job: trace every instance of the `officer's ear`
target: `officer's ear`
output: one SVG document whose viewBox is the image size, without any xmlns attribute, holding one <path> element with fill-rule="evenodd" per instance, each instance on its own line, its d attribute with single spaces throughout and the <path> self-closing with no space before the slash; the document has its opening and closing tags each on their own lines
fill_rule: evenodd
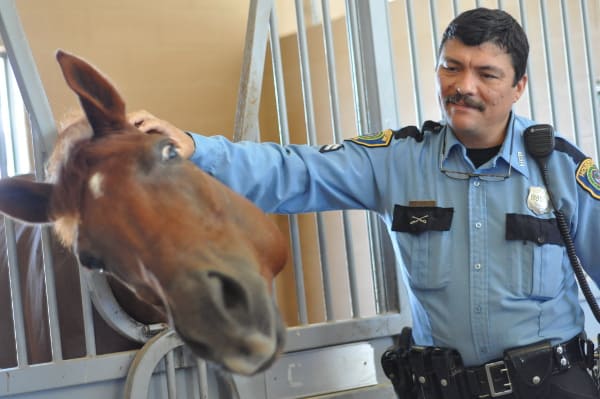
<svg viewBox="0 0 600 399">
<path fill-rule="evenodd" d="M 513 99 L 513 103 L 515 103 L 519 100 L 525 89 L 527 84 L 528 78 L 527 74 L 524 74 L 514 87 L 515 87 L 515 91 Z"/>
</svg>

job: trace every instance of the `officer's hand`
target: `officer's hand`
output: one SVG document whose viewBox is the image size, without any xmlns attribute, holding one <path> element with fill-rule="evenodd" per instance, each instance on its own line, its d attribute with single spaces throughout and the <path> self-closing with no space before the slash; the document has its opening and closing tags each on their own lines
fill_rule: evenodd
<svg viewBox="0 0 600 399">
<path fill-rule="evenodd" d="M 192 138 L 187 133 L 168 122 L 160 119 L 144 110 L 135 111 L 127 115 L 128 121 L 145 133 L 156 133 L 163 134 L 169 137 L 174 141 L 180 156 L 187 159 L 194 153 L 195 148 L 195 144 Z"/>
</svg>

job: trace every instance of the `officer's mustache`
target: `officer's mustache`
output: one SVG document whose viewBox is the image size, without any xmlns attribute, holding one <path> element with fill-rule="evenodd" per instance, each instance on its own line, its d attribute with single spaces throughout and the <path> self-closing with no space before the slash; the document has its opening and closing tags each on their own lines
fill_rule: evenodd
<svg viewBox="0 0 600 399">
<path fill-rule="evenodd" d="M 472 96 L 463 94 L 457 92 L 456 94 L 445 97 L 444 101 L 446 105 L 449 104 L 453 104 L 462 105 L 476 109 L 482 112 L 485 110 L 485 106 L 482 102 L 475 100 Z"/>
</svg>

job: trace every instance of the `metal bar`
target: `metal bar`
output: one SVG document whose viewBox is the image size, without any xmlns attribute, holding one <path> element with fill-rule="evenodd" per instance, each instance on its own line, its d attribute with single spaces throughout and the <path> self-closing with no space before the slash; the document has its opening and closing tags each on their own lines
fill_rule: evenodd
<svg viewBox="0 0 600 399">
<path fill-rule="evenodd" d="M 9 133 L 4 131 L 4 125 L 0 122 L 0 148 L 4 148 L 4 151 L 0 151 L 0 177 L 8 177 L 8 163 L 6 149 L 7 149 L 6 142 L 6 134 Z M 4 52 L 0 52 L 0 75 L 4 84 L 0 88 L 1 92 L 0 93 L 0 117 L 2 114 L 2 98 L 4 97 L 3 93 L 9 93 L 8 92 L 8 61 Z M 10 101 L 8 94 L 6 94 L 6 102 Z M 2 90 L 3 87 L 6 90 Z"/>
<path fill-rule="evenodd" d="M 454 16 L 457 16 L 459 11 L 459 1 L 457 0 L 453 0 L 452 3 L 453 8 L 453 12 Z M 409 1 L 411 0 L 407 0 Z"/>
<path fill-rule="evenodd" d="M 552 51 L 551 46 L 549 40 L 550 34 L 548 26 L 548 20 L 547 9 L 545 0 L 540 0 L 540 4 L 542 13 L 542 24 L 544 36 L 543 40 L 546 57 L 546 65 L 548 76 L 548 82 L 554 82 L 554 70 L 552 64 Z M 551 114 L 552 124 L 557 127 L 556 111 L 555 96 L 555 92 L 553 84 L 548 84 L 549 94 L 549 98 L 551 110 Z"/>
<path fill-rule="evenodd" d="M 10 120 L 10 124 L 11 130 L 13 125 L 12 118 L 10 114 L 12 100 L 9 91 L 10 71 L 10 67 L 7 59 L 5 54 L 1 54 L 2 64 L 2 77 L 5 84 L 5 89 L 7 108 L 9 113 L 8 118 Z M 4 131 L 2 124 L 0 124 L 0 129 L 2 129 L 2 134 L 0 137 L 0 145 L 2 149 L 0 153 L 0 176 L 4 177 L 8 177 L 8 165 L 7 154 L 8 150 L 7 141 L 7 135 L 8 133 Z M 0 95 L 0 106 L 2 106 L 2 95 Z"/>
<path fill-rule="evenodd" d="M 0 31 L 23 99 L 31 119 L 33 141 L 35 173 L 38 179 L 43 180 L 44 176 L 44 165 L 47 158 L 47 150 L 54 141 L 56 136 L 55 126 L 52 114 L 24 32 L 13 0 L 0 0 Z M 42 248 L 44 263 L 44 270 L 52 352 L 53 360 L 62 360 L 62 348 L 58 318 L 58 311 L 54 280 L 54 275 L 49 233 L 47 228 L 42 228 Z"/>
<path fill-rule="evenodd" d="M 15 136 L 19 130 L 14 116 L 17 115 L 16 108 L 16 104 L 14 104 L 13 98 L 15 98 L 15 91 L 19 89 L 14 87 L 12 76 L 14 76 L 10 63 L 8 63 L 6 70 L 7 94 L 8 108 L 10 123 L 11 140 L 10 141 L 10 149 L 12 152 L 12 171 L 17 171 L 17 157 L 19 153 L 16 143 Z M 8 161 L 7 161 L 6 169 L 8 172 Z M 9 150 L 8 145 L 7 145 L 5 150 Z M 4 153 L 4 157 L 6 158 L 6 153 Z"/>
<path fill-rule="evenodd" d="M 311 85 L 312 83 L 309 59 L 309 54 L 306 35 L 306 27 L 304 17 L 303 3 L 302 0 L 295 0 L 298 44 L 300 64 L 300 74 L 305 114 L 305 120 L 307 131 L 307 141 L 309 145 L 316 145 L 318 144 L 314 114 L 314 107 L 312 89 Z M 325 229 L 325 223 L 322 212 L 315 213 L 321 268 L 322 274 L 329 274 L 329 265 L 327 255 L 327 241 Z"/>
<path fill-rule="evenodd" d="M 199 383 L 200 399 L 209 399 L 208 392 L 208 376 L 207 363 L 203 360 L 197 358 L 196 362 L 197 370 L 197 374 Z"/>
<path fill-rule="evenodd" d="M 51 110 L 28 43 L 19 18 L 14 0 L 0 0 L 0 32 L 17 81 L 26 107 L 30 114 L 34 139 L 39 144 L 34 147 L 34 163 L 36 175 L 41 181 L 44 176 L 44 164 L 48 154 L 48 150 L 52 147 L 56 137 L 55 125 Z"/>
<path fill-rule="evenodd" d="M 414 24 L 414 14 L 412 6 L 412 0 L 407 0 L 406 5 L 407 21 L 410 40 L 409 47 L 409 56 L 413 80 L 415 89 L 414 94 L 416 110 L 416 118 L 419 125 L 423 122 L 422 100 L 419 89 L 419 83 L 420 79 L 419 77 L 418 60 L 416 46 L 416 34 Z"/>
<path fill-rule="evenodd" d="M 530 116 L 531 114 L 531 119 L 535 120 L 537 115 L 535 103 L 534 98 L 535 94 L 535 90 L 532 83 L 530 82 L 526 85 L 526 89 L 528 93 L 529 103 L 528 101 Z M 519 2 L 521 25 L 525 32 L 529 31 L 528 30 L 526 13 L 525 4 L 525 0 L 520 0 Z M 530 74 L 531 69 L 529 61 L 526 67 L 526 72 L 528 76 L 532 76 Z"/>
<path fill-rule="evenodd" d="M 575 145 L 581 145 L 581 133 L 579 127 L 579 112 L 575 103 L 575 100 L 577 96 L 575 92 L 572 60 L 571 45 L 573 42 L 571 38 L 571 31 L 569 19 L 567 13 L 567 9 L 564 0 L 561 0 L 560 7 L 560 11 L 563 27 L 562 26 L 563 37 L 565 44 L 565 59 L 568 78 L 567 83 L 569 90 L 569 96 L 570 112 L 572 116 L 572 120 L 575 140 Z"/>
<path fill-rule="evenodd" d="M 348 32 L 349 49 L 351 62 L 351 71 L 354 102 L 357 129 L 360 134 L 366 133 L 369 128 L 366 93 L 366 85 L 362 61 L 363 57 L 361 46 L 357 6 L 355 2 L 351 0 L 346 0 L 346 21 Z M 360 314 L 359 303 L 357 299 L 358 291 L 355 270 L 348 269 L 352 312 L 352 316 L 356 317 Z M 370 233 L 371 241 L 371 260 L 372 264 L 377 264 L 376 259 L 380 259 L 380 253 L 377 246 L 373 244 L 373 235 Z M 372 222 L 372 217 L 366 212 L 367 225 L 371 229 Z"/>
<path fill-rule="evenodd" d="M 92 271 L 82 269 L 80 266 L 78 269 L 82 304 L 82 315 L 84 331 L 84 335 L 86 348 L 86 354 L 89 356 L 93 356 L 97 353 L 94 330 L 93 310 L 93 306 L 87 281 L 88 275 Z"/>
<path fill-rule="evenodd" d="M 274 8 L 270 15 L 269 21 L 270 29 L 270 39 L 277 109 L 278 120 L 281 142 L 284 146 L 290 143 L 289 134 L 289 127 L 287 117 L 287 112 L 281 55 L 276 14 Z M 306 325 L 308 322 L 306 298 L 302 260 L 302 254 L 300 246 L 300 236 L 297 215 L 289 215 L 289 224 L 295 280 L 299 322 Z"/>
<path fill-rule="evenodd" d="M 434 59 L 437 60 L 438 56 L 440 39 L 438 33 L 437 26 L 438 28 L 437 14 L 436 10 L 437 10 L 437 0 L 430 0 L 429 5 L 430 15 L 432 27 L 432 36 L 434 51 Z"/>
<path fill-rule="evenodd" d="M 24 313 L 22 295 L 20 281 L 20 274 L 17 254 L 15 230 L 13 221 L 7 217 L 4 217 L 5 236 L 7 248 L 7 252 L 9 273 L 9 278 L 12 307 L 12 314 L 14 329 L 16 346 L 17 360 L 18 366 L 21 367 L 28 365 L 27 344 L 25 332 Z"/>
<path fill-rule="evenodd" d="M 341 133 L 341 127 L 336 72 L 335 53 L 333 41 L 329 0 L 322 0 L 321 4 L 323 20 L 323 32 L 329 90 L 330 108 L 334 142 L 339 143 L 343 141 Z M 329 269 L 322 268 L 323 291 L 325 310 L 325 320 L 332 320 L 333 306 L 332 289 Z M 342 219 L 346 252 L 348 267 L 354 267 L 354 258 L 352 250 L 352 235 L 347 214 L 344 210 L 342 213 Z"/>
<path fill-rule="evenodd" d="M 365 94 L 364 74 L 361 60 L 362 56 L 359 37 L 359 30 L 357 18 L 356 3 L 352 0 L 346 0 L 346 21 L 349 47 L 352 83 L 354 95 L 354 106 L 355 110 L 357 131 L 361 134 L 367 133 L 368 128 L 368 118 Z"/>
<path fill-rule="evenodd" d="M 234 141 L 248 140 L 253 141 L 259 141 L 260 137 L 259 122 L 259 109 L 264 71 L 264 63 L 269 29 L 268 20 L 274 5 L 273 0 L 253 0 L 250 4 L 240 82 L 237 107 L 234 126 Z"/>
<path fill-rule="evenodd" d="M 359 29 L 356 40 L 360 41 L 361 57 L 357 62 L 361 63 L 363 86 L 357 88 L 359 97 L 364 97 L 368 108 L 368 123 L 366 127 L 368 131 L 377 131 L 390 126 L 398 126 L 399 122 L 396 89 L 395 68 L 393 54 L 390 46 L 391 38 L 388 10 L 388 2 L 384 0 L 373 0 L 368 2 L 357 2 L 355 11 Z M 388 303 L 387 294 L 396 293 L 386 288 L 397 283 L 393 251 L 388 241 L 381 239 L 386 237 L 387 229 L 382 223 L 378 216 L 372 213 L 367 213 L 367 220 L 371 245 L 371 269 L 375 286 L 374 292 L 376 300 L 377 312 L 386 309 Z M 354 305 L 355 317 L 361 315 L 358 311 L 358 304 Z M 354 280 L 357 276 L 351 276 L 351 283 L 357 284 Z M 358 289 L 354 287 L 356 293 L 353 298 L 358 298 Z"/>
<path fill-rule="evenodd" d="M 175 364 L 173 350 L 166 353 L 165 360 L 166 374 L 168 397 L 170 399 L 177 399 L 177 392 L 175 370 Z"/>
<path fill-rule="evenodd" d="M 589 82 L 590 92 L 589 90 L 591 105 L 592 103 L 592 115 L 594 127 L 593 132 L 597 132 L 594 135 L 595 149 L 596 153 L 594 157 L 596 160 L 600 155 L 600 141 L 597 136 L 598 132 L 600 132 L 600 105 L 598 100 L 597 87 L 598 83 L 594 75 L 595 68 L 593 56 L 593 51 L 591 46 L 592 40 L 592 36 L 590 32 L 590 28 L 588 4 L 588 0 L 581 0 L 582 20 L 584 31 L 585 52 L 587 71 Z"/>
<path fill-rule="evenodd" d="M 90 384 L 113 380 L 122 380 L 127 374 L 129 367 L 137 352 L 133 351 L 127 351 L 103 356 L 65 360 L 60 362 L 41 364 L 30 367 L 0 371 L 0 397 L 15 395 L 80 385 L 84 382 Z"/>
<path fill-rule="evenodd" d="M 395 335 L 399 333 L 403 327 L 410 325 L 410 312 L 407 311 L 399 313 L 388 313 L 382 314 L 372 317 L 366 317 L 359 319 L 339 320 L 334 323 L 322 323 L 305 326 L 291 327 L 287 329 L 286 336 L 285 352 L 292 352 L 319 348 L 331 345 L 336 345 L 367 340 Z"/>
</svg>

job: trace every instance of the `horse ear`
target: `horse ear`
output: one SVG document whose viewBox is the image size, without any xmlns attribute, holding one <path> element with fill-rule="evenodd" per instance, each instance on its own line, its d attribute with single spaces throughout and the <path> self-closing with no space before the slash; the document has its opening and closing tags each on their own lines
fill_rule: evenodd
<svg viewBox="0 0 600 399">
<path fill-rule="evenodd" d="M 17 176 L 16 177 L 0 179 L 0 212 L 9 216 L 15 219 L 30 223 L 39 224 L 50 223 L 51 219 L 49 213 L 50 198 L 52 194 L 53 184 L 37 182 Z"/>
<path fill-rule="evenodd" d="M 100 136 L 117 131 L 122 128 L 127 124 L 125 112 L 125 106 L 124 102 L 112 84 L 97 70 L 84 60 L 58 49 L 56 56 L 66 81 L 70 88 L 78 95 L 80 102 L 93 129 L 95 136 Z"/>
</svg>

